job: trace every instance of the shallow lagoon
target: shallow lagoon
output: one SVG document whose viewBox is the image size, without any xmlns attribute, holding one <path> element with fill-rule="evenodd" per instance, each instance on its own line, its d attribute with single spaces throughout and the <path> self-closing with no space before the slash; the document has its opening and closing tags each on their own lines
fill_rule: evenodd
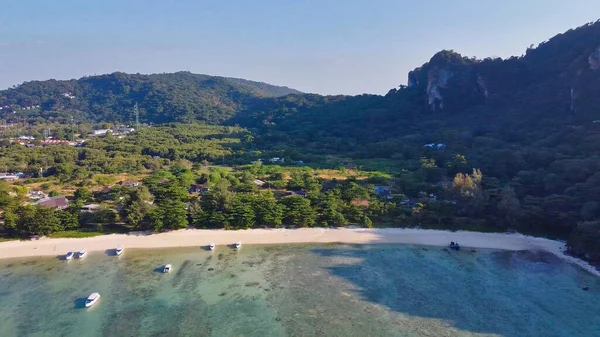
<svg viewBox="0 0 600 337">
<path fill-rule="evenodd" d="M 91 253 L 83 260 L 64 261 L 57 258 L 0 260 L 0 336 L 346 336 L 600 336 L 600 279 L 547 253 L 517 252 L 485 250 L 455 252 L 440 248 L 399 245 L 328 245 L 244 246 L 240 251 L 220 246 L 213 252 L 195 248 L 127 250 L 120 258 L 103 253 Z M 100 302 L 91 309 L 82 308 L 85 298 L 95 290 L 102 295 Z M 160 273 L 160 266 L 172 262 L 174 269 L 170 274 Z"/>
</svg>

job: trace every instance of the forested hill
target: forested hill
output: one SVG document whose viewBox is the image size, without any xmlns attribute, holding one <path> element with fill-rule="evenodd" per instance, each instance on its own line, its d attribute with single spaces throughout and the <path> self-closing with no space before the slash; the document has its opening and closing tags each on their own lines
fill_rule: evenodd
<svg viewBox="0 0 600 337">
<path fill-rule="evenodd" d="M 506 59 L 477 59 L 464 57 L 453 51 L 443 51 L 433 56 L 431 60 L 408 74 L 408 83 L 390 91 L 386 96 L 324 97 L 312 95 L 292 96 L 263 100 L 233 117 L 239 124 L 259 130 L 258 146 L 290 147 L 315 154 L 331 155 L 359 165 L 390 164 L 389 169 L 399 175 L 401 189 L 406 195 L 415 196 L 421 191 L 440 193 L 439 186 L 452 181 L 458 171 L 465 173 L 477 167 L 483 173 L 482 194 L 459 207 L 459 211 L 470 219 L 484 219 L 488 223 L 529 231 L 570 233 L 576 239 L 570 242 L 576 252 L 600 261 L 600 86 L 600 21 L 568 31 L 527 50 L 523 56 Z M 425 144 L 443 144 L 443 150 L 432 149 Z"/>
<path fill-rule="evenodd" d="M 2 116 L 6 118 L 17 118 L 11 115 L 14 110 L 21 117 L 39 117 L 43 118 L 73 116 L 79 121 L 111 121 L 130 122 L 133 118 L 132 109 L 135 103 L 139 104 L 140 117 L 142 121 L 156 123 L 176 121 L 206 121 L 210 123 L 218 123 L 229 118 L 250 101 L 258 98 L 283 96 L 289 94 L 300 94 L 298 90 L 253 81 L 180 72 L 167 74 L 140 75 L 116 72 L 111 74 L 86 77 L 76 80 L 59 81 L 55 80 L 25 82 L 21 85 L 0 92 L 0 104 Z"/>
<path fill-rule="evenodd" d="M 373 167 L 386 170 L 395 175 L 395 184 L 404 195 L 414 200 L 421 195 L 439 195 L 457 203 L 445 204 L 428 203 L 423 214 L 433 215 L 426 221 L 451 223 L 457 217 L 462 224 L 469 221 L 531 232 L 555 233 L 576 238 L 571 244 L 576 252 L 600 261 L 600 57 L 600 20 L 566 32 L 527 50 L 523 56 L 506 59 L 493 58 L 479 59 L 465 57 L 453 51 L 442 51 L 408 75 L 408 83 L 390 91 L 387 95 L 331 96 L 300 94 L 293 90 L 254 82 L 186 73 L 154 75 L 132 75 L 117 73 L 68 81 L 28 82 L 16 88 L 0 92 L 0 104 L 34 108 L 13 114 L 11 108 L 1 110 L 4 118 L 66 117 L 72 115 L 78 120 L 129 122 L 133 120 L 132 107 L 138 102 L 142 122 L 150 123 L 202 121 L 240 126 L 249 129 L 252 133 L 249 156 L 270 153 L 307 162 L 337 161 L 334 165 Z M 477 169 L 477 186 L 463 175 Z M 443 187 L 452 186 L 461 192 L 458 198 Z M 469 180 L 469 186 L 459 187 Z"/>
</svg>

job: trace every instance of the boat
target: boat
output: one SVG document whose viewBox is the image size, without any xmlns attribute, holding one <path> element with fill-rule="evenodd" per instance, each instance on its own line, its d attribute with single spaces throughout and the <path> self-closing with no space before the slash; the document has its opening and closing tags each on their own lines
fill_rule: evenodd
<svg viewBox="0 0 600 337">
<path fill-rule="evenodd" d="M 166 264 L 163 268 L 163 273 L 170 273 L 172 269 L 172 265 L 170 264 Z"/>
<path fill-rule="evenodd" d="M 88 308 L 92 306 L 98 302 L 100 298 L 100 294 L 98 293 L 93 293 L 86 299 L 85 306 L 87 308 Z"/>
<path fill-rule="evenodd" d="M 214 251 L 216 246 L 215 247 L 215 243 L 213 242 L 209 245 L 209 249 L 212 251 Z"/>
<path fill-rule="evenodd" d="M 83 249 L 79 251 L 78 254 L 78 258 L 80 259 L 84 258 L 87 254 L 87 249 Z"/>
<path fill-rule="evenodd" d="M 71 260 L 73 258 L 74 254 L 73 252 L 69 251 L 65 256 L 65 260 Z"/>
<path fill-rule="evenodd" d="M 235 248 L 241 248 L 242 244 L 242 243 L 243 242 L 239 241 L 234 244 L 235 246 Z"/>
<path fill-rule="evenodd" d="M 450 248 L 458 251 L 459 249 L 460 251 L 460 246 L 458 242 L 451 241 L 450 245 L 449 246 Z"/>
<path fill-rule="evenodd" d="M 123 245 L 120 245 L 116 248 L 115 252 L 117 256 L 121 255 L 122 254 L 124 250 L 124 246 Z"/>
</svg>

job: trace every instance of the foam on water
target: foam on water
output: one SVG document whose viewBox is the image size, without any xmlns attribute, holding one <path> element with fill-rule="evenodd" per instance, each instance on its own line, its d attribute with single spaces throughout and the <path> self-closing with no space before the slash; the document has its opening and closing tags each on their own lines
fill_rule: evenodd
<svg viewBox="0 0 600 337">
<path fill-rule="evenodd" d="M 91 254 L 84 260 L 65 261 L 53 258 L 2 260 L 0 266 L 0 336 L 304 336 L 308 335 L 343 336 L 600 336 L 600 282 L 598 278 L 549 254 L 484 250 L 455 252 L 433 247 L 428 248 L 397 245 L 330 245 L 246 246 L 239 251 L 220 246 L 214 252 L 188 248 L 182 249 L 128 250 L 119 258 L 98 253 Z M 102 295 L 100 302 L 91 309 L 83 309 L 85 298 L 95 290 Z M 160 268 L 167 263 L 173 263 L 173 272 L 163 275 Z"/>
</svg>

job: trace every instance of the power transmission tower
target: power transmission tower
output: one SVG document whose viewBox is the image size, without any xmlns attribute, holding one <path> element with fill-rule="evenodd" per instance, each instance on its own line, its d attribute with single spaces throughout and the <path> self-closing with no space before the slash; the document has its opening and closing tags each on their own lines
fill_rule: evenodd
<svg viewBox="0 0 600 337">
<path fill-rule="evenodd" d="M 74 141 L 75 136 L 75 127 L 73 115 L 70 115 L 70 119 L 71 135 L 71 141 Z"/>
<path fill-rule="evenodd" d="M 136 101 L 134 108 L 134 111 L 136 127 L 136 131 L 140 130 L 139 129 L 139 114 L 138 105 Z"/>
</svg>

